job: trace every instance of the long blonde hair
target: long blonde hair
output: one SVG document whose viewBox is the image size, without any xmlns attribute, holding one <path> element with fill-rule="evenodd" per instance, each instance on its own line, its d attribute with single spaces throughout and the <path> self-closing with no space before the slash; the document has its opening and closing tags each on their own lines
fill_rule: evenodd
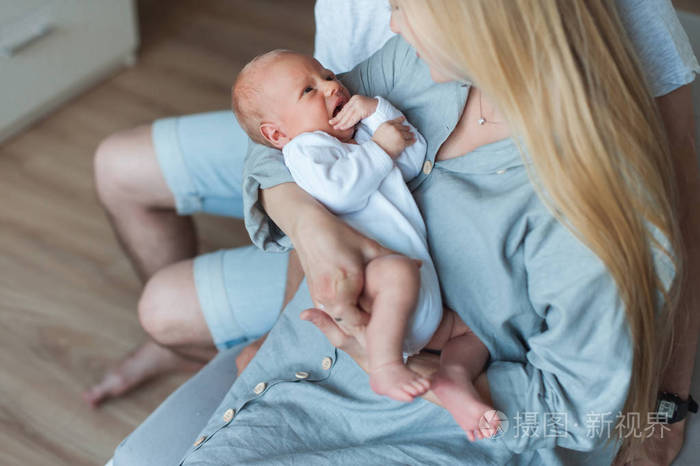
<svg viewBox="0 0 700 466">
<path fill-rule="evenodd" d="M 452 78 L 472 81 L 487 94 L 506 119 L 513 134 L 523 142 L 532 161 L 531 178 L 544 202 L 563 223 L 602 260 L 616 283 L 625 311 L 634 347 L 632 377 L 623 413 L 639 413 L 643 430 L 646 426 L 648 413 L 654 409 L 660 376 L 669 356 L 678 288 L 664 283 L 655 268 L 652 249 L 656 249 L 675 265 L 676 284 L 682 272 L 680 235 L 676 217 L 674 175 L 664 128 L 632 47 L 624 32 L 612 0 L 395 0 L 420 45 Z M 636 453 L 642 442 L 633 435 L 623 441 L 621 454 Z"/>
</svg>

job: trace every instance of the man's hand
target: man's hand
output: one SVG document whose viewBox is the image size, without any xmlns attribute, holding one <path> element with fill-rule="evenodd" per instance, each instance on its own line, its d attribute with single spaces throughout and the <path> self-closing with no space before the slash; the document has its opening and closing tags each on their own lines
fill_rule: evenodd
<svg viewBox="0 0 700 466">
<path fill-rule="evenodd" d="M 376 110 L 378 103 L 378 99 L 360 95 L 353 95 L 350 99 L 336 116 L 328 122 L 335 130 L 343 130 L 348 129 L 356 125 L 359 121 L 372 115 Z"/>
<path fill-rule="evenodd" d="M 408 147 L 416 142 L 416 138 L 408 126 L 403 124 L 405 117 L 399 117 L 393 120 L 390 120 L 380 125 L 373 135 L 372 140 L 378 145 L 394 160 Z"/>
</svg>

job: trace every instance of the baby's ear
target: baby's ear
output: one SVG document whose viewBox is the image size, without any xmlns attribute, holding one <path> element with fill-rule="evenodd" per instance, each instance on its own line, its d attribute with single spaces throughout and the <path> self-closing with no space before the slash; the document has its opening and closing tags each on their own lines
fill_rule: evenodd
<svg viewBox="0 0 700 466">
<path fill-rule="evenodd" d="M 279 126 L 273 123 L 261 123 L 259 129 L 261 134 L 263 138 L 269 142 L 274 148 L 282 149 L 286 144 L 289 140 L 285 133 L 279 128 Z"/>
</svg>

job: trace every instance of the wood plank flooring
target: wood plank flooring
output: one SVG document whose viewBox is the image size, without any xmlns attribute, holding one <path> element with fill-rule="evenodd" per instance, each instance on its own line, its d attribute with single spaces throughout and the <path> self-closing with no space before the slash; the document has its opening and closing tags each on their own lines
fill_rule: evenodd
<svg viewBox="0 0 700 466">
<path fill-rule="evenodd" d="M 87 407 L 80 398 L 81 391 L 99 379 L 103 371 L 143 340 L 135 309 L 141 286 L 116 241 L 94 193 L 91 156 L 100 140 L 115 131 L 148 122 L 159 117 L 228 108 L 230 83 L 242 65 L 258 53 L 280 46 L 311 52 L 313 43 L 313 0 L 179 0 L 142 0 L 139 4 L 141 44 L 137 65 L 119 72 L 0 147 L 0 464 L 4 466 L 63 465 L 101 465 L 110 457 L 117 444 L 187 377 L 173 376 L 150 384 L 126 398 L 112 401 L 96 411 Z M 248 238 L 240 221 L 198 216 L 197 220 L 204 251 L 248 243 Z"/>
</svg>

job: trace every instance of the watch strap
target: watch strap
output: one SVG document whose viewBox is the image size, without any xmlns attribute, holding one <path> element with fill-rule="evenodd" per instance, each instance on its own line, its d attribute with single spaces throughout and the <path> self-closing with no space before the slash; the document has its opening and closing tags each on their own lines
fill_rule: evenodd
<svg viewBox="0 0 700 466">
<path fill-rule="evenodd" d="M 661 422 L 668 424 L 679 422 L 687 417 L 688 412 L 697 413 L 698 411 L 698 403 L 689 395 L 688 400 L 683 400 L 677 395 L 673 393 L 664 392 L 660 393 L 657 408 L 658 415 L 660 420 L 663 419 Z M 672 417 L 665 413 L 662 416 L 659 408 L 662 402 L 672 403 L 675 408 Z"/>
</svg>

